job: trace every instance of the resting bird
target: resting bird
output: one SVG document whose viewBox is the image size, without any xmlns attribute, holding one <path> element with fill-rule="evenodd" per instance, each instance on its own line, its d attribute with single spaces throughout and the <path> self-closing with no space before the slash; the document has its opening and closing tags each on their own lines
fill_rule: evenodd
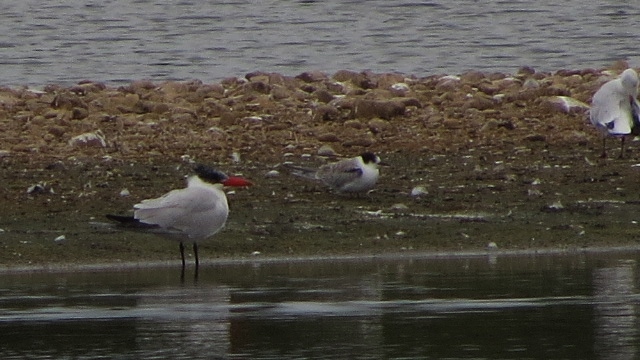
<svg viewBox="0 0 640 360">
<path fill-rule="evenodd" d="M 621 147 L 620 158 L 624 157 L 624 148 L 625 136 L 631 134 L 636 135 L 640 134 L 640 105 L 637 100 L 639 79 L 636 71 L 632 69 L 627 69 L 616 79 L 607 82 L 595 93 L 592 99 L 592 106 L 590 112 L 590 122 L 603 132 L 603 144 L 602 157 L 606 157 L 606 136 L 617 136 L 621 138 Z"/>
<path fill-rule="evenodd" d="M 352 193 L 366 192 L 373 189 L 379 177 L 379 172 L 378 165 L 381 159 L 373 153 L 369 152 L 365 152 L 359 156 L 352 158 L 339 161 L 335 163 L 327 164 L 315 169 L 293 166 L 289 166 L 293 171 L 294 175 L 301 176 L 309 179 L 322 181 L 326 185 L 339 192 Z"/>
<path fill-rule="evenodd" d="M 229 209 L 226 196 L 222 189 L 225 186 L 241 187 L 253 185 L 242 177 L 230 177 L 221 172 L 199 164 L 195 169 L 196 175 L 188 178 L 186 188 L 173 190 L 158 198 L 144 200 L 134 206 L 134 216 L 112 215 L 108 213 L 107 218 L 117 222 L 127 229 L 157 234 L 163 237 L 179 241 L 183 272 L 185 266 L 184 243 L 189 242 L 193 243 L 196 271 L 199 265 L 198 250 L 198 243 L 207 240 L 223 228 L 228 217 Z"/>
</svg>

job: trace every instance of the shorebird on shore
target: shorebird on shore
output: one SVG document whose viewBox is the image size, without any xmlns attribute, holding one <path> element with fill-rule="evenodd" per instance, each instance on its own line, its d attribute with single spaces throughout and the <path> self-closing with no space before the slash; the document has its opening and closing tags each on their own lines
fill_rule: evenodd
<svg viewBox="0 0 640 360">
<path fill-rule="evenodd" d="M 609 136 L 621 137 L 621 147 L 620 158 L 624 157 L 624 144 L 626 135 L 632 134 L 635 135 L 640 135 L 640 105 L 637 100 L 639 79 L 636 71 L 632 69 L 627 69 L 616 79 L 609 81 L 600 87 L 594 95 L 592 99 L 592 106 L 590 112 L 590 122 L 603 132 L 603 144 L 602 157 L 606 157 L 606 137 Z"/>
<path fill-rule="evenodd" d="M 253 184 L 242 177 L 231 177 L 221 172 L 199 164 L 194 170 L 198 174 L 188 178 L 186 188 L 173 190 L 158 198 L 143 200 L 139 203 L 134 205 L 134 215 L 115 215 L 107 214 L 107 218 L 117 222 L 122 228 L 156 234 L 166 238 L 179 241 L 179 247 L 181 255 L 183 275 L 185 266 L 184 243 L 193 243 L 193 249 L 195 258 L 196 276 L 199 264 L 198 251 L 198 243 L 209 239 L 224 227 L 229 213 L 227 198 L 223 190 L 223 186 L 236 187 L 245 187 Z"/>
<path fill-rule="evenodd" d="M 321 181 L 326 185 L 335 190 L 342 193 L 359 193 L 366 192 L 374 188 L 379 177 L 379 172 L 378 165 L 381 162 L 379 157 L 373 153 L 369 152 L 365 152 L 359 156 L 324 165 L 316 169 L 301 167 L 291 165 L 287 166 L 293 170 L 292 174 L 309 179 Z"/>
</svg>

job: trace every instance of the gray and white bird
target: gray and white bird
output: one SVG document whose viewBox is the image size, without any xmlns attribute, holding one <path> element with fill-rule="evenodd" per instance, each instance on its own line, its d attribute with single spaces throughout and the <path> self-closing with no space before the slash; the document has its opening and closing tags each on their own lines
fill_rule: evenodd
<svg viewBox="0 0 640 360">
<path fill-rule="evenodd" d="M 378 165 L 381 161 L 379 157 L 373 153 L 369 152 L 365 152 L 359 156 L 324 165 L 316 169 L 288 165 L 293 171 L 291 174 L 314 180 L 318 180 L 336 191 L 343 193 L 357 193 L 366 192 L 374 188 L 379 177 L 379 172 Z"/>
<path fill-rule="evenodd" d="M 639 79 L 635 70 L 631 69 L 627 69 L 616 79 L 608 81 L 599 88 L 592 98 L 592 104 L 590 112 L 590 122 L 603 132 L 603 144 L 602 157 L 606 157 L 606 136 L 613 136 L 621 138 L 621 150 L 620 157 L 624 157 L 624 146 L 625 136 L 631 134 L 636 135 L 640 134 L 640 105 L 637 100 Z"/>
<path fill-rule="evenodd" d="M 184 243 L 188 242 L 193 243 L 196 271 L 199 265 L 198 250 L 198 243 L 209 239 L 224 227 L 229 213 L 227 198 L 223 190 L 223 186 L 245 187 L 253 184 L 242 177 L 230 177 L 221 172 L 199 164 L 194 170 L 198 174 L 188 178 L 186 188 L 173 190 L 158 198 L 143 200 L 139 203 L 134 205 L 134 215 L 106 215 L 108 219 L 115 221 L 125 229 L 139 231 L 156 234 L 166 238 L 179 241 L 183 272 L 185 266 Z"/>
</svg>

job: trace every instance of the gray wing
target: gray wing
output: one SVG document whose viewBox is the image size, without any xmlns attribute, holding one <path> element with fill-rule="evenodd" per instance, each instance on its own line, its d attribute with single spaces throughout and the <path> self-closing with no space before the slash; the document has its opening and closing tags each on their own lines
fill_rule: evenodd
<svg viewBox="0 0 640 360">
<path fill-rule="evenodd" d="M 336 163 L 325 165 L 319 168 L 316 174 L 316 177 L 332 188 L 340 189 L 347 184 L 356 180 L 362 176 L 363 172 L 357 159 L 358 158 L 353 158 L 340 161 Z"/>
<path fill-rule="evenodd" d="M 224 193 L 218 194 L 210 189 L 199 187 L 189 187 L 184 189 L 174 190 L 159 198 L 145 200 L 134 206 L 134 217 L 144 223 L 157 225 L 170 231 L 178 230 L 191 238 L 205 238 L 212 235 L 220 229 L 226 221 L 228 214 L 228 207 Z"/>
</svg>

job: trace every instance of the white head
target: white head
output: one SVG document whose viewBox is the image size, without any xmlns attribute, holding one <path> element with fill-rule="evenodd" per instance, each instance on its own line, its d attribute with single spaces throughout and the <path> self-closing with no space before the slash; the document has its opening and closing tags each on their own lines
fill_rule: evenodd
<svg viewBox="0 0 640 360">
<path fill-rule="evenodd" d="M 621 83 L 626 93 L 630 95 L 635 97 L 637 96 L 639 79 L 637 74 L 635 70 L 629 68 L 624 71 L 620 76 Z"/>
</svg>

